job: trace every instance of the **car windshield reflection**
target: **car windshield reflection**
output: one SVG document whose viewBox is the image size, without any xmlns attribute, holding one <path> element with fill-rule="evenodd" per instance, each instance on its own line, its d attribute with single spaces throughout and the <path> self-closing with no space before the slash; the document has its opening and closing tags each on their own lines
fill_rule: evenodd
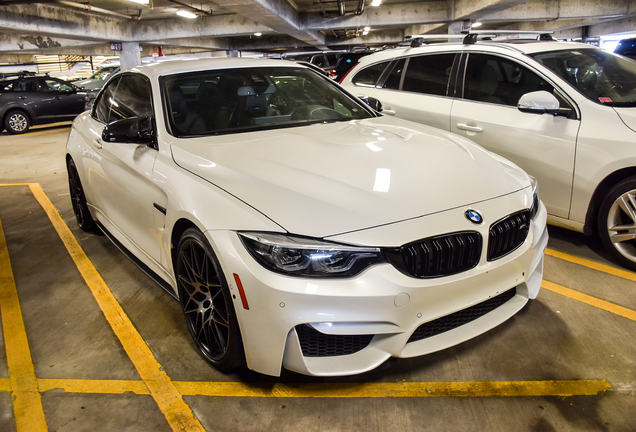
<svg viewBox="0 0 636 432">
<path fill-rule="evenodd" d="M 305 68 L 270 68 L 233 69 L 215 70 L 166 76 L 161 79 L 166 109 L 167 123 L 173 136 L 181 137 L 234 133 L 325 122 L 345 121 L 374 117 L 371 112 L 328 80 Z"/>
<path fill-rule="evenodd" d="M 532 56 L 564 79 L 589 99 L 595 102 L 611 106 L 625 106 L 632 107 L 636 106 L 636 62 L 602 51 L 594 49 L 575 49 L 577 50 L 557 51 L 536 54 Z"/>
</svg>

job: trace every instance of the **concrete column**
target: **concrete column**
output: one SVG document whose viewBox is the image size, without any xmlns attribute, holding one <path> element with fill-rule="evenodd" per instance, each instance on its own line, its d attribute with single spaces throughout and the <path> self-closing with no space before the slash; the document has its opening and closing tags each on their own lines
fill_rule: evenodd
<svg viewBox="0 0 636 432">
<path fill-rule="evenodd" d="M 460 34 L 462 29 L 462 23 L 461 21 L 458 21 L 454 22 L 450 22 L 448 25 L 448 34 Z"/>
<path fill-rule="evenodd" d="M 239 51 L 237 50 L 227 50 L 226 52 L 228 57 L 239 57 Z"/>
<path fill-rule="evenodd" d="M 121 69 L 141 65 L 141 55 L 139 45 L 139 43 L 135 42 L 123 42 L 122 45 L 122 50 L 119 54 Z"/>
</svg>

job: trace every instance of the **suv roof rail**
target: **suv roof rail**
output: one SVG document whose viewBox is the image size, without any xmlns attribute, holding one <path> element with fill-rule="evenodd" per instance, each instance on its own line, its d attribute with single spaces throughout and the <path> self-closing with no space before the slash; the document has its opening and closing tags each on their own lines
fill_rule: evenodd
<svg viewBox="0 0 636 432">
<path fill-rule="evenodd" d="M 24 70 L 25 71 L 21 71 L 12 73 L 6 73 L 0 74 L 0 78 L 18 77 L 20 78 L 28 76 L 36 76 L 36 72 L 35 72 Z M 48 76 L 48 73 L 45 75 Z"/>
<path fill-rule="evenodd" d="M 504 35 L 538 35 L 536 40 L 545 41 L 552 41 L 556 40 L 552 35 L 555 31 L 535 31 L 513 30 L 472 30 L 464 32 L 460 34 L 437 34 L 409 35 L 405 36 L 405 39 L 412 39 L 411 47 L 418 47 L 425 43 L 437 42 L 446 39 L 463 39 L 463 43 L 468 45 L 476 43 L 479 37 L 486 39 Z"/>
</svg>

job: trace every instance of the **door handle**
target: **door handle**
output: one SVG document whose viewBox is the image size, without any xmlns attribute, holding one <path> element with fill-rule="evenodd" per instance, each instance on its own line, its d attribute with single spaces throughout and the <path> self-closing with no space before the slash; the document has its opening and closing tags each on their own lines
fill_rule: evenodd
<svg viewBox="0 0 636 432">
<path fill-rule="evenodd" d="M 95 138 L 93 141 L 97 149 L 102 149 L 103 146 L 101 140 L 99 138 Z"/>
<path fill-rule="evenodd" d="M 457 125 L 458 129 L 468 131 L 479 133 L 483 132 L 483 130 L 481 127 L 468 125 L 469 124 L 458 123 Z"/>
</svg>

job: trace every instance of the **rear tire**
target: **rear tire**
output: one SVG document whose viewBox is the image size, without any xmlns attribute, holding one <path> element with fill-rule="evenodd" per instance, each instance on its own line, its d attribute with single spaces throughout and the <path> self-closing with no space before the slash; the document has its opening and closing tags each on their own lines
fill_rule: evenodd
<svg viewBox="0 0 636 432">
<path fill-rule="evenodd" d="M 604 247 L 616 262 L 632 271 L 636 271 L 636 177 L 630 177 L 618 183 L 612 187 L 600 206 L 597 219 L 597 228 L 600 239 Z"/>
<path fill-rule="evenodd" d="M 12 110 L 7 113 L 4 123 L 4 126 L 7 131 L 12 134 L 21 134 L 27 132 L 31 125 L 29 117 L 24 111 L 20 110 Z"/>
<path fill-rule="evenodd" d="M 180 301 L 188 329 L 197 347 L 204 358 L 223 373 L 245 366 L 245 356 L 240 332 L 228 285 L 218 260 L 204 235 L 198 229 L 190 228 L 183 233 L 178 245 L 176 263 L 176 276 Z"/>
</svg>

